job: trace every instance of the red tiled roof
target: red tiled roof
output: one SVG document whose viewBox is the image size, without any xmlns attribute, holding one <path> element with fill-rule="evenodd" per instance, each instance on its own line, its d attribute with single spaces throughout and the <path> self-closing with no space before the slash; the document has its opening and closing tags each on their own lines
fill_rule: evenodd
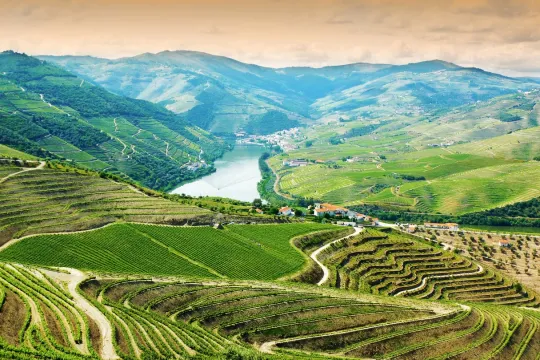
<svg viewBox="0 0 540 360">
<path fill-rule="evenodd" d="M 321 204 L 319 209 L 316 210 L 323 211 L 348 211 L 348 209 L 344 208 L 334 205 L 328 203 L 325 203 Z"/>
</svg>

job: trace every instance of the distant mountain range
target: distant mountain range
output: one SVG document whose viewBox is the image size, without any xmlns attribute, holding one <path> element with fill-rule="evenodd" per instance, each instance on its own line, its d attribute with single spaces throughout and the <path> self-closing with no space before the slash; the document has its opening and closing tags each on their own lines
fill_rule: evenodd
<svg viewBox="0 0 540 360">
<path fill-rule="evenodd" d="M 38 58 L 58 64 L 90 82 L 97 84 L 116 94 L 157 103 L 182 116 L 187 121 L 217 134 L 246 130 L 252 133 L 267 133 L 301 123 L 309 124 L 315 120 L 341 116 L 356 119 L 371 119 L 399 115 L 413 117 L 429 115 L 461 106 L 491 99 L 498 96 L 525 91 L 538 87 L 539 79 L 511 78 L 474 68 L 465 68 L 448 62 L 437 60 L 404 65 L 370 64 L 363 63 L 317 68 L 304 67 L 272 68 L 243 63 L 229 58 L 190 51 L 166 51 L 155 54 L 147 53 L 133 57 L 112 60 L 83 56 L 42 56 Z M 270 112 L 272 120 L 277 117 L 283 120 L 277 128 L 274 121 L 261 121 L 262 116 Z M 272 126 L 264 127 L 269 122 Z"/>
</svg>

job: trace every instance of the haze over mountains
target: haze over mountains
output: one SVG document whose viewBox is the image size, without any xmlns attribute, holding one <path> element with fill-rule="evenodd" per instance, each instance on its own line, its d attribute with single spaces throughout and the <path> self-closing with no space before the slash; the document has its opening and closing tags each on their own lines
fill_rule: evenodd
<svg viewBox="0 0 540 360">
<path fill-rule="evenodd" d="M 217 134 L 246 130 L 250 133 L 268 133 L 302 123 L 309 124 L 318 119 L 339 116 L 356 119 L 370 119 L 401 115 L 409 117 L 424 116 L 504 95 L 526 91 L 539 87 L 535 79 L 511 78 L 474 68 L 466 68 L 439 60 L 402 65 L 374 64 L 361 63 L 319 68 L 302 67 L 272 68 L 243 63 L 229 58 L 190 51 L 167 51 L 155 54 L 146 53 L 133 57 L 110 60 L 91 57 L 67 56 L 39 56 L 45 60 L 55 62 L 85 79 L 100 85 L 114 93 L 163 105 L 192 123 Z M 268 123 L 280 125 L 263 126 Z"/>
</svg>

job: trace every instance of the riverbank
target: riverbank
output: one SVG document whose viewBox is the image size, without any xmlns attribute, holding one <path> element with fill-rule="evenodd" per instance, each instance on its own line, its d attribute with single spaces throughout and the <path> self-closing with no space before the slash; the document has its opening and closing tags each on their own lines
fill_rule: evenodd
<svg viewBox="0 0 540 360">
<path fill-rule="evenodd" d="M 271 157 L 270 153 L 265 152 L 259 159 L 259 168 L 262 175 L 262 179 L 258 184 L 258 190 L 261 196 L 261 198 L 268 202 L 277 206 L 285 204 L 290 205 L 296 205 L 296 201 L 291 197 L 289 198 L 280 193 L 278 188 L 279 180 L 278 176 L 273 170 L 268 163 L 268 159 Z"/>
<path fill-rule="evenodd" d="M 256 198 L 260 198 L 257 185 L 262 178 L 258 163 L 258 159 L 264 151 L 264 147 L 251 145 L 237 145 L 229 152 L 225 153 L 223 157 L 214 161 L 215 172 L 191 182 L 183 184 L 172 191 L 171 194 L 183 194 L 197 197 L 202 196 L 221 197 L 244 201 L 251 202 Z"/>
</svg>

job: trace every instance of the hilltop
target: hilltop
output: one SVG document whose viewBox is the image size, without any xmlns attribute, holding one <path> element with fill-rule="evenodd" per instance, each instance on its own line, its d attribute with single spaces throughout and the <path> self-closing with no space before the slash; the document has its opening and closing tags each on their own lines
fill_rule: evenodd
<svg viewBox="0 0 540 360">
<path fill-rule="evenodd" d="M 467 68 L 440 60 L 428 61 L 403 65 L 371 64 L 360 63 L 318 68 L 303 67 L 273 68 L 244 63 L 225 57 L 190 51 L 167 51 L 154 54 L 146 53 L 133 57 L 110 60 L 72 56 L 40 56 L 40 58 L 56 63 L 94 83 L 98 84 L 115 93 L 160 104 L 177 113 L 187 120 L 214 133 L 230 133 L 240 130 L 250 130 L 249 124 L 270 111 L 283 113 L 282 129 L 296 126 L 296 122 L 311 124 L 318 119 L 324 119 L 329 116 L 341 116 L 360 120 L 364 118 L 370 119 L 399 114 L 412 118 L 477 102 L 538 87 L 537 83 L 528 79 L 514 79 L 473 68 Z"/>
</svg>

